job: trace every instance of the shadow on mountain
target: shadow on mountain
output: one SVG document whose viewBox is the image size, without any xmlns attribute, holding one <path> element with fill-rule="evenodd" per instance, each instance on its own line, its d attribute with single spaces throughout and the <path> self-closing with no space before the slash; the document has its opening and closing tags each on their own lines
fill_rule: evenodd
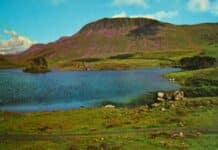
<svg viewBox="0 0 218 150">
<path fill-rule="evenodd" d="M 158 22 L 151 22 L 147 24 L 145 24 L 133 30 L 131 30 L 129 34 L 127 35 L 131 37 L 140 38 L 146 36 L 153 36 L 157 35 L 157 34 L 164 25 L 165 24 L 162 24 Z"/>
</svg>

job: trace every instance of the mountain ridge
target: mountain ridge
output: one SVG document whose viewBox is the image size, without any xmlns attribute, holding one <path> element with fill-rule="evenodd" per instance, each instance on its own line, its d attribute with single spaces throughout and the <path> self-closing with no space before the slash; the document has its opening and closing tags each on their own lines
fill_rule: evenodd
<svg viewBox="0 0 218 150">
<path fill-rule="evenodd" d="M 184 50 L 203 50 L 204 46 L 205 45 L 218 42 L 218 23 L 205 23 L 193 25 L 177 25 L 156 20 L 152 19 L 142 18 L 104 18 L 90 23 L 81 28 L 77 33 L 71 36 L 59 38 L 57 41 L 51 42 L 47 44 L 40 44 L 34 45 L 24 52 L 17 55 L 12 55 L 11 60 L 15 63 L 19 63 L 24 64 L 28 60 L 38 56 L 42 56 L 46 58 L 51 64 L 55 66 L 60 63 L 66 63 L 73 60 L 81 58 L 105 58 L 119 54 L 143 52 L 156 51 L 177 50 L 179 49 Z"/>
</svg>

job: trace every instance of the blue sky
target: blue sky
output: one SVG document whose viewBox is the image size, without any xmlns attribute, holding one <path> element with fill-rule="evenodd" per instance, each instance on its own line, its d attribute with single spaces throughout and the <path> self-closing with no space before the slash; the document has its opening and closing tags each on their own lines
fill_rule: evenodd
<svg viewBox="0 0 218 150">
<path fill-rule="evenodd" d="M 218 22 L 218 0 L 0 0 L 0 55 L 3 48 L 5 52 L 9 50 L 11 45 L 15 48 L 20 50 L 34 43 L 40 42 L 45 43 L 55 40 L 64 35 L 71 35 L 77 32 L 81 27 L 90 22 L 105 17 L 148 17 L 177 24 L 192 24 L 204 22 Z M 19 47 L 21 45 L 24 47 Z"/>
</svg>

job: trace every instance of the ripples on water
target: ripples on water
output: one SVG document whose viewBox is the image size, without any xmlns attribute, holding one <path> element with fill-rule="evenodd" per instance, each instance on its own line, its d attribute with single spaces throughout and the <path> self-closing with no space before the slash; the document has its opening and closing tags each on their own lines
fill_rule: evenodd
<svg viewBox="0 0 218 150">
<path fill-rule="evenodd" d="M 0 110 L 19 111 L 35 111 L 52 110 L 63 109 L 78 108 L 82 106 L 94 106 L 98 103 L 104 101 L 110 101 L 121 102 L 126 99 L 135 97 L 149 92 L 163 89 L 166 90 L 177 89 L 179 85 L 171 84 L 168 80 L 163 78 L 162 74 L 178 70 L 174 68 L 148 68 L 150 69 L 121 71 L 90 71 L 86 72 L 78 71 L 55 71 L 45 74 L 34 74 L 24 73 L 20 70 L 16 69 L 4 70 L 0 70 Z"/>
</svg>

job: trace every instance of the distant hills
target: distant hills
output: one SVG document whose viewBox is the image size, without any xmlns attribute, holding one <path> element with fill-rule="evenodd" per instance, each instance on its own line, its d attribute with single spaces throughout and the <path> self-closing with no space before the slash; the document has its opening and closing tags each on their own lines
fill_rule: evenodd
<svg viewBox="0 0 218 150">
<path fill-rule="evenodd" d="M 218 23 L 208 23 L 192 25 L 176 25 L 155 20 L 143 18 L 105 18 L 86 25 L 77 33 L 69 37 L 63 37 L 56 41 L 51 43 L 34 45 L 26 51 L 20 54 L 4 57 L 15 64 L 23 65 L 26 61 L 35 57 L 42 56 L 46 58 L 51 66 L 58 66 L 58 64 L 65 63 L 78 59 L 91 58 L 105 58 L 121 54 L 138 53 L 138 52 L 161 51 L 163 52 L 171 50 L 190 50 L 197 51 L 203 50 L 206 46 L 218 43 Z"/>
</svg>

